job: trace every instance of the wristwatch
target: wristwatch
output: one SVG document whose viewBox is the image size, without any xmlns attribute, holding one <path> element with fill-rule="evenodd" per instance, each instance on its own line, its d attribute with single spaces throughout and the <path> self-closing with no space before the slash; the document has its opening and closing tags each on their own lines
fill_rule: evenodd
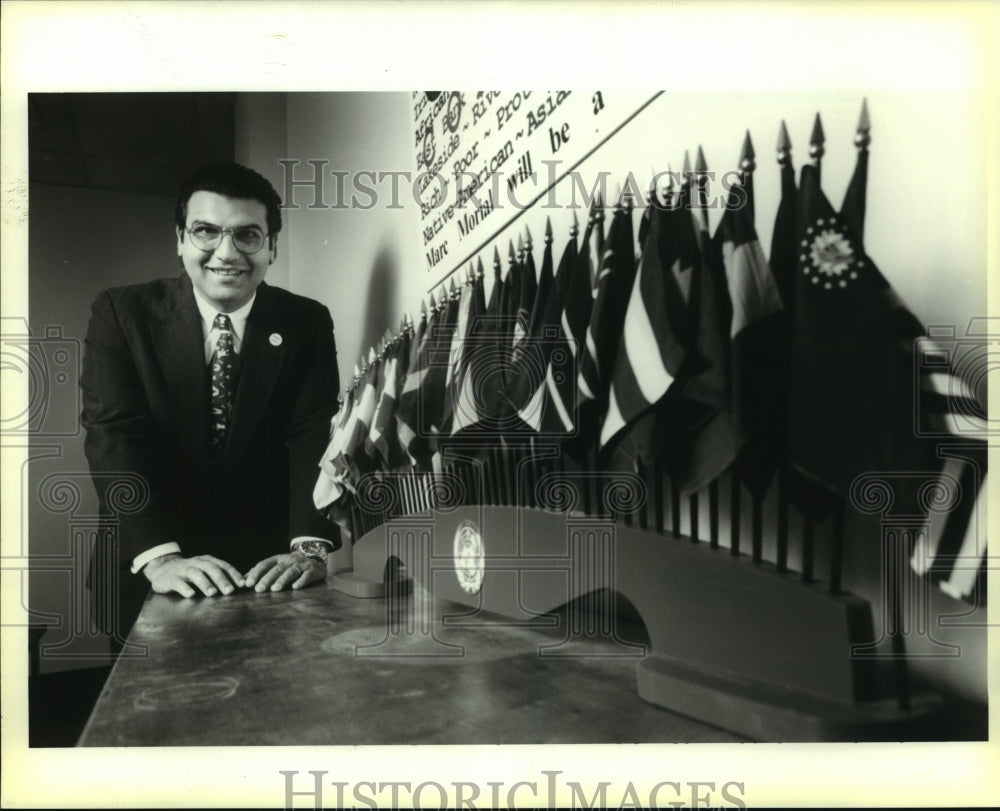
<svg viewBox="0 0 1000 811">
<path fill-rule="evenodd" d="M 313 540 L 305 540 L 296 545 L 295 549 L 307 557 L 318 561 L 326 565 L 329 553 L 327 545 L 321 541 Z"/>
</svg>

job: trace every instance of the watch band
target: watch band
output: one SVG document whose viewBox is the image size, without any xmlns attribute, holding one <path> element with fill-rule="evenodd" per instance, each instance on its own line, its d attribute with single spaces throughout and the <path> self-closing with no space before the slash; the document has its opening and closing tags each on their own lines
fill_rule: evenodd
<svg viewBox="0 0 1000 811">
<path fill-rule="evenodd" d="M 330 551 L 324 542 L 315 540 L 306 540 L 299 543 L 293 548 L 309 558 L 317 560 L 326 565 Z"/>
</svg>

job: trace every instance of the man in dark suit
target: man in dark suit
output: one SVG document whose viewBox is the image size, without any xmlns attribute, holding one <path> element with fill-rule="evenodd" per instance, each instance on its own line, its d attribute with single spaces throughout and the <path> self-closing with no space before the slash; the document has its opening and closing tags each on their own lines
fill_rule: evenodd
<svg viewBox="0 0 1000 811">
<path fill-rule="evenodd" d="M 177 249 L 185 274 L 101 292 L 94 304 L 87 335 L 81 381 L 86 451 L 104 516 L 117 517 L 117 533 L 103 533 L 90 568 L 99 624 L 122 640 L 149 590 L 187 597 L 225 595 L 245 586 L 261 591 L 303 587 L 326 578 L 326 555 L 340 544 L 336 528 L 317 513 L 311 495 L 337 403 L 338 377 L 332 319 L 323 304 L 264 284 L 265 272 L 276 257 L 281 220 L 280 198 L 265 178 L 238 163 L 222 163 L 199 170 L 183 186 L 175 210 Z M 136 503 L 121 511 L 115 503 L 122 476 L 137 483 Z M 116 566 L 119 589 L 101 589 Z"/>
</svg>

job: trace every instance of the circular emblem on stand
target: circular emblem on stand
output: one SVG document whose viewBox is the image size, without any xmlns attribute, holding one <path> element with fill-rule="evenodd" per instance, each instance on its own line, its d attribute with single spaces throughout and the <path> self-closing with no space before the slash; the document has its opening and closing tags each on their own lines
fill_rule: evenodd
<svg viewBox="0 0 1000 811">
<path fill-rule="evenodd" d="M 467 594 L 476 594 L 481 590 L 484 574 L 484 565 L 485 549 L 481 533 L 475 523 L 469 520 L 464 520 L 458 527 L 455 534 L 453 547 L 454 557 L 454 564 L 459 585 Z"/>
</svg>

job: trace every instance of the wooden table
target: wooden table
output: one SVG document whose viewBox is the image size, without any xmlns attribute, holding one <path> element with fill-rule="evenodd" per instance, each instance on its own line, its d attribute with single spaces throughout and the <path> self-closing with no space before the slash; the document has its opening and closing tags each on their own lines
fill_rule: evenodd
<svg viewBox="0 0 1000 811">
<path fill-rule="evenodd" d="M 296 592 L 266 593 L 243 592 L 227 597 L 188 599 L 151 594 L 131 633 L 126 651 L 145 647 L 146 655 L 119 657 L 79 742 L 81 746 L 439 744 L 486 744 L 739 741 L 740 737 L 641 701 L 636 692 L 636 651 L 590 636 L 554 650 L 575 656 L 541 655 L 566 636 L 564 615 L 560 627 L 517 627 L 498 617 L 477 617 L 478 626 L 455 627 L 441 623 L 444 615 L 468 612 L 468 607 L 432 600 L 420 589 L 398 601 L 353 598 L 324 584 Z M 402 608 L 392 616 L 391 634 L 388 612 L 394 604 Z"/>
</svg>

